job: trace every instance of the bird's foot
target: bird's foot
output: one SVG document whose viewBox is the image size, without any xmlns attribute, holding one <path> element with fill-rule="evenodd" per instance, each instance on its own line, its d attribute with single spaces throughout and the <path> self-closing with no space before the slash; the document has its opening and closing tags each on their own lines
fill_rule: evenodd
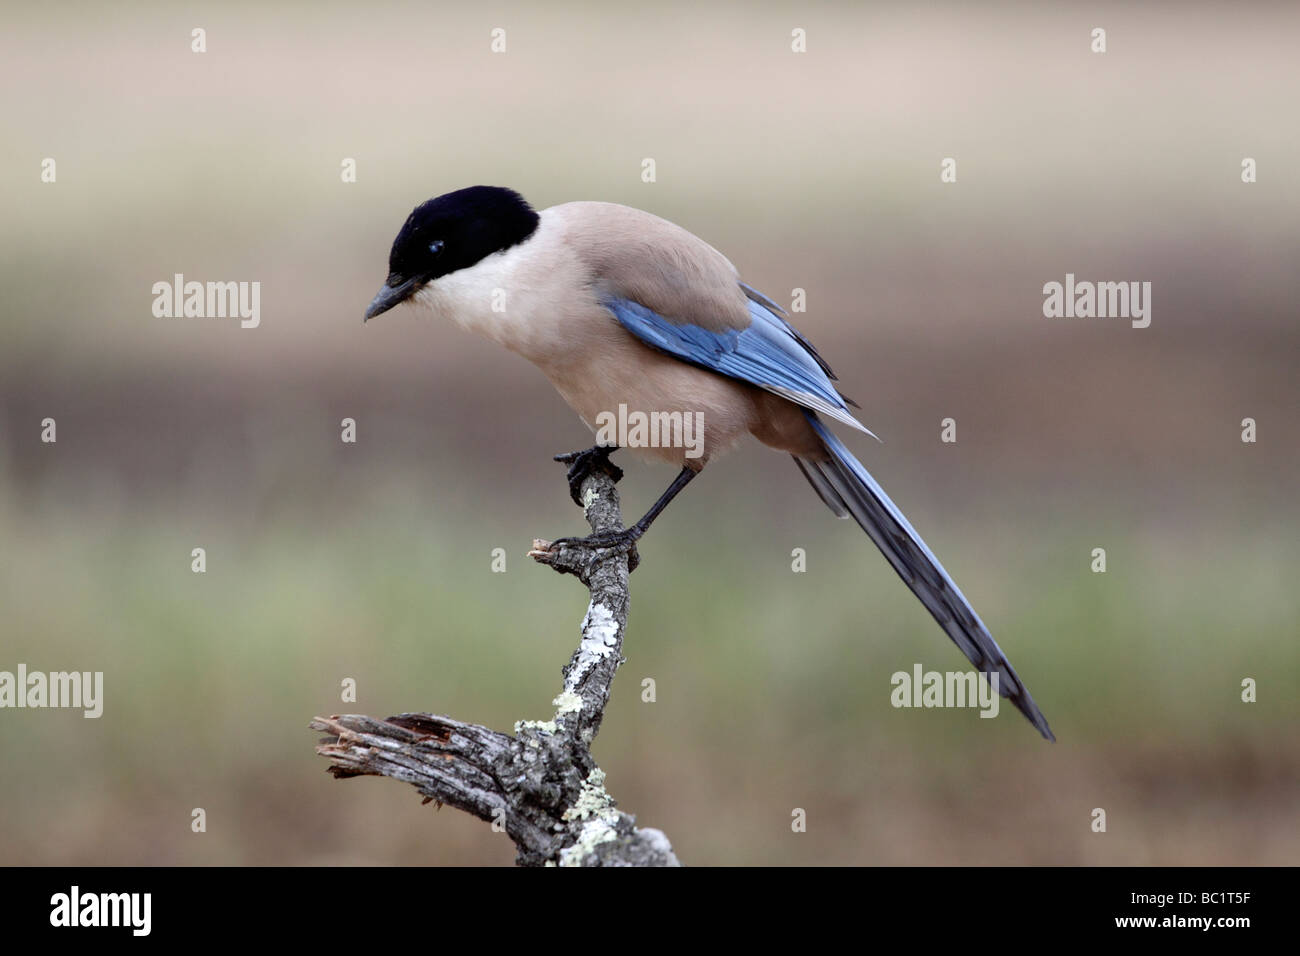
<svg viewBox="0 0 1300 956">
<path fill-rule="evenodd" d="M 598 445 L 587 449 L 554 456 L 554 460 L 570 465 L 567 476 L 572 500 L 580 507 L 584 507 L 581 495 L 581 488 L 584 480 L 589 476 L 596 473 L 603 473 L 616 483 L 623 479 L 623 470 L 609 460 L 610 455 L 619 446 L 602 446 Z"/>
<path fill-rule="evenodd" d="M 644 530 L 635 525 L 620 531 L 609 531 L 594 533 L 585 537 L 567 537 L 558 539 L 550 543 L 550 549 L 558 549 L 566 546 L 595 551 L 613 550 L 627 553 L 629 573 L 636 569 L 640 561 L 636 543 L 643 534 Z"/>
</svg>

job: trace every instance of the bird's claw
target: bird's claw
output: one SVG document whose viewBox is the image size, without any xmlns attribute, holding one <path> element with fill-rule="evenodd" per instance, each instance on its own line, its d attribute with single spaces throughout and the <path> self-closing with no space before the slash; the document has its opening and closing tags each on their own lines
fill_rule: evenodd
<svg viewBox="0 0 1300 956">
<path fill-rule="evenodd" d="M 582 483 L 590 474 L 603 473 L 616 483 L 623 479 L 623 470 L 609 460 L 609 456 L 618 446 L 599 446 L 554 456 L 554 460 L 570 465 L 567 476 L 572 500 L 580 507 L 584 507 L 581 494 Z"/>
<path fill-rule="evenodd" d="M 644 533 L 639 527 L 634 526 L 620 531 L 608 531 L 594 533 L 585 537 L 564 537 L 551 542 L 551 549 L 567 546 L 572 547 L 579 547 L 589 550 L 614 550 L 627 553 L 628 559 L 628 567 L 629 573 L 635 570 L 641 561 L 635 544 Z"/>
</svg>

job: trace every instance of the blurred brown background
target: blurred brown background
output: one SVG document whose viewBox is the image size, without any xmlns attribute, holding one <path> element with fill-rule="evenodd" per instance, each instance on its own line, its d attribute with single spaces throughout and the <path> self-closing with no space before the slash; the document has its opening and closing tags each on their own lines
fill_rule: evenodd
<svg viewBox="0 0 1300 956">
<path fill-rule="evenodd" d="M 107 702 L 100 721 L 67 711 L 0 710 L 0 864 L 510 863 L 508 839 L 389 780 L 330 781 L 306 723 L 316 713 L 432 710 L 498 727 L 548 715 L 585 606 L 585 591 L 524 558 L 530 539 L 583 531 L 551 454 L 589 444 L 589 433 L 524 361 L 407 308 L 361 326 L 397 227 L 419 200 L 472 183 L 512 185 L 539 207 L 579 198 L 625 202 L 673 219 L 724 251 L 750 282 L 781 302 L 808 290 L 797 324 L 828 358 L 883 444 L 850 439 L 984 616 L 1061 739 L 1049 746 L 1008 706 L 996 721 L 968 711 L 891 709 L 889 674 L 966 663 L 861 533 L 831 518 L 787 459 L 755 445 L 709 467 L 643 543 L 622 672 L 596 750 L 620 805 L 668 834 L 685 863 L 1295 863 L 1299 860 L 1296 418 L 1300 10 L 1282 5 L 998 6 L 701 5 L 635 7 L 408 4 L 71 5 L 8 10 L 0 45 L 4 219 L 0 357 L 0 669 L 104 670 Z M 154 318 L 150 287 L 180 271 L 189 279 L 261 281 L 262 321 Z M 1043 318 L 1043 283 L 1079 279 L 1152 282 L 1152 324 Z M 638 514 L 672 477 L 667 469 L 634 464 L 623 486 L 626 511 Z M 358 420 L 357 445 L 338 441 L 343 416 Z M 940 419 L 957 419 L 957 444 L 939 442 Z M 808 810 L 808 833 L 790 833 L 791 808 Z M 942 158 L 957 159 L 958 183 L 939 183 Z M 1106 28 L 1108 53 L 1089 52 L 1091 28 Z M 191 808 L 207 809 L 208 833 L 190 833 Z M 1108 810 L 1108 833 L 1089 832 L 1092 808 Z M 191 548 L 207 548 L 208 572 L 190 572 Z M 510 553 L 507 574 L 489 572 L 494 547 Z M 808 573 L 790 573 L 793 547 L 808 550 Z M 339 701 L 342 678 L 358 680 L 359 702 Z M 58 443 L 40 443 L 42 418 L 57 419 Z M 1244 677 L 1259 681 L 1258 703 L 1239 701 Z M 1258 160 L 1259 182 L 1241 183 L 1242 158 Z M 1108 573 L 1088 570 L 1094 547 L 1107 549 Z M 1240 442 L 1242 418 L 1258 421 L 1258 443 Z M 57 160 L 57 184 L 40 182 L 42 158 Z M 640 703 L 645 676 L 658 681 L 658 703 Z M 492 28 L 506 29 L 507 53 L 489 52 Z M 358 182 L 339 181 L 343 158 L 356 158 Z M 793 28 L 807 30 L 807 54 L 790 52 Z M 206 29 L 207 53 L 190 52 L 192 28 Z M 642 158 L 656 159 L 657 183 L 640 181 Z"/>
</svg>

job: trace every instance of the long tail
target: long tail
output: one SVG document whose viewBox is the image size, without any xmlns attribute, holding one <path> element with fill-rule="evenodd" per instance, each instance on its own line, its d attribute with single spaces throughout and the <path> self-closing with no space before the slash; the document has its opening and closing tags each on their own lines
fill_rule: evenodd
<svg viewBox="0 0 1300 956">
<path fill-rule="evenodd" d="M 1002 696 L 1008 698 L 1048 741 L 1056 740 L 1039 708 L 982 621 L 929 548 L 867 470 L 819 420 L 813 412 L 806 413 L 830 457 L 822 462 L 795 457 L 796 463 L 822 499 L 839 518 L 851 515 L 882 551 L 886 558 L 957 646 L 982 673 L 998 675 L 997 687 Z"/>
</svg>

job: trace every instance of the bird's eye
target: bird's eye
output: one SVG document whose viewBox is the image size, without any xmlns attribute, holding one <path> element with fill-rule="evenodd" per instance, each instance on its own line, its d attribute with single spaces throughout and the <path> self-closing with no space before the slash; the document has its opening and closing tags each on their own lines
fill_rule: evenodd
<svg viewBox="0 0 1300 956">
<path fill-rule="evenodd" d="M 429 249 L 431 253 L 436 254 L 440 253 L 444 246 L 444 242 L 441 240 L 435 240 L 430 244 Z"/>
</svg>

